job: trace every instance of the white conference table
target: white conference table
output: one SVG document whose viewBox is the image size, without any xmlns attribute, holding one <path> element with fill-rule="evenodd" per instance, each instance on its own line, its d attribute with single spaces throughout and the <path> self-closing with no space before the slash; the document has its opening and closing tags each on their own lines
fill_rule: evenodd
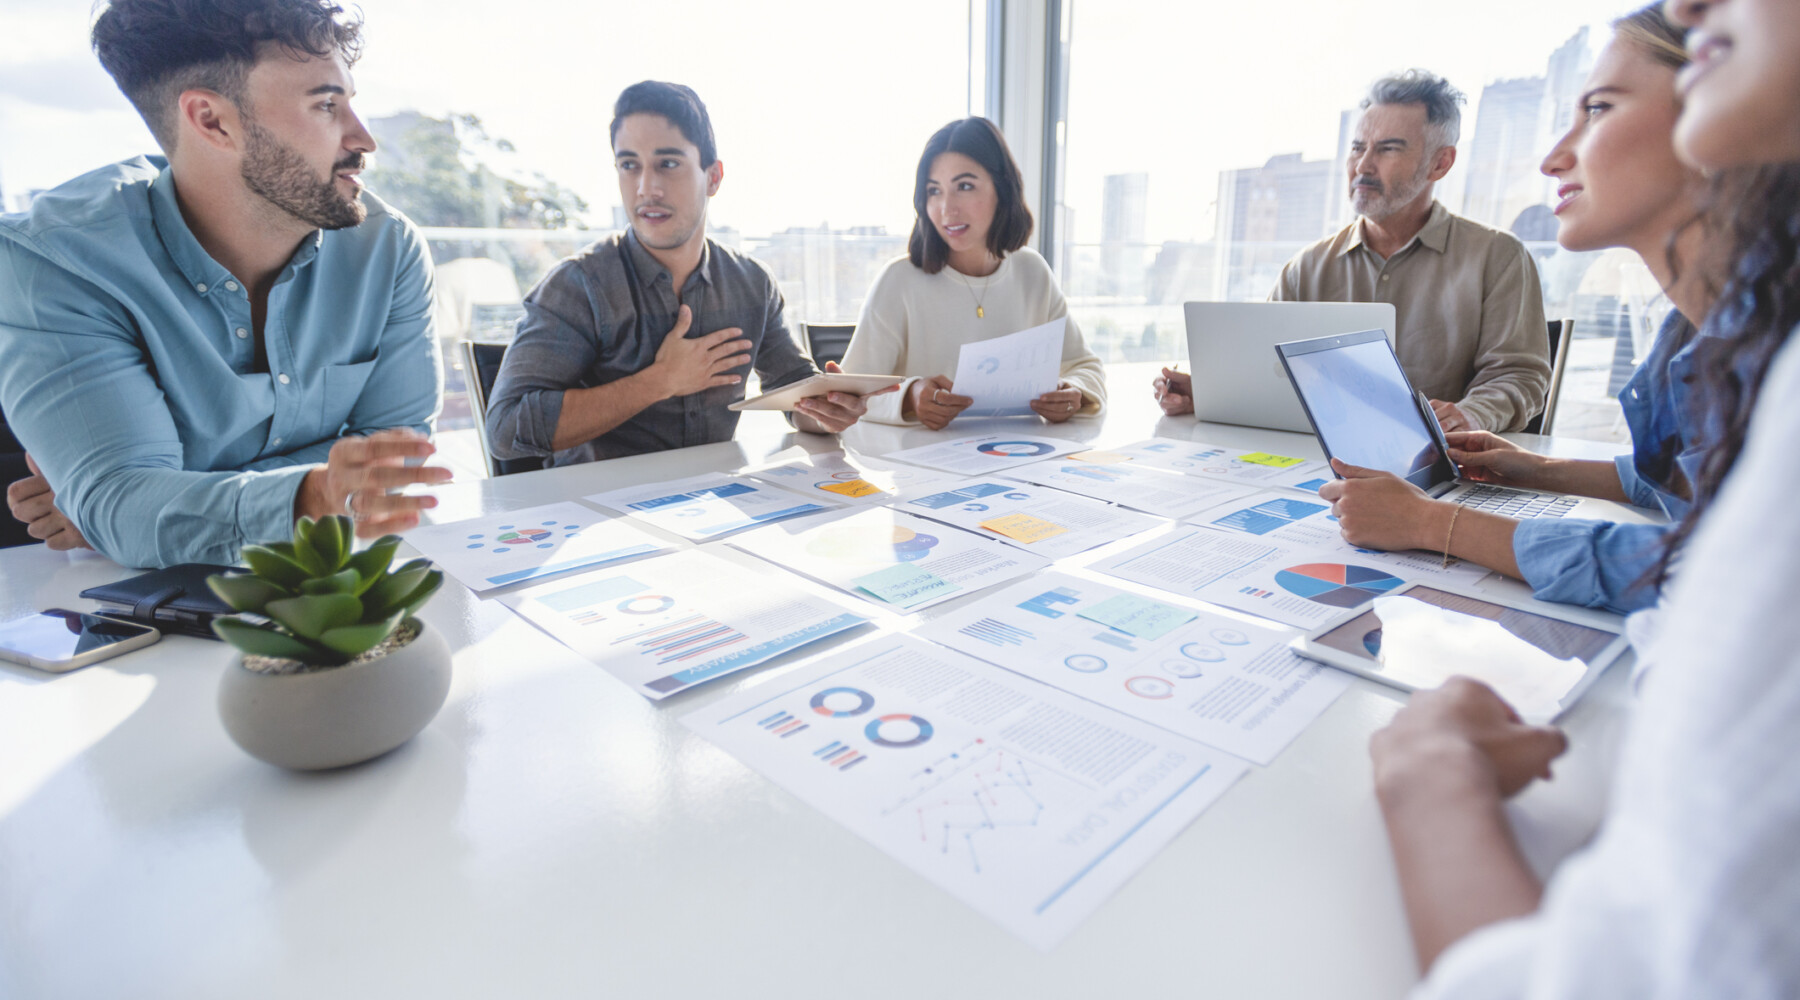
<svg viewBox="0 0 1800 1000">
<path fill-rule="evenodd" d="M 376 762 L 325 774 L 289 774 L 244 756 L 225 736 L 214 706 L 219 677 L 234 655 L 225 645 L 184 637 L 59 677 L 0 663 L 0 997 L 747 997 L 1397 997 L 1416 980 L 1414 959 L 1370 778 L 1367 740 L 1401 705 L 1395 692 L 1360 680 L 1268 768 L 1255 768 L 1052 953 L 1040 953 L 681 726 L 680 716 L 837 645 L 867 638 L 866 629 L 654 705 L 491 600 L 479 601 L 452 581 L 423 614 L 455 647 L 455 679 L 445 708 L 419 738 Z M 829 450 L 832 438 L 789 433 L 777 417 L 749 415 L 737 442 L 452 486 L 440 491 L 442 520 L 739 466 L 796 443 Z M 1533 863 L 1544 870 L 1592 833 L 1628 699 L 1628 661 L 1613 668 L 1565 719 L 1573 743 L 1553 782 L 1533 787 L 1510 807 Z M 1111 376 L 1115 405 L 1107 418 L 1030 431 L 1116 445 L 1157 434 L 1318 457 L 1311 437 L 1162 418 L 1144 389 L 1155 366 L 1119 365 Z M 78 591 L 131 573 L 96 555 L 70 557 L 36 546 L 0 551 L 0 616 L 87 606 Z M 924 429 L 854 427 L 845 443 L 871 455 L 933 439 Z M 1606 457 L 1618 446 L 1524 439 L 1564 454 Z M 708 549 L 772 575 L 782 571 L 715 542 Z M 1520 597 L 1523 587 L 1494 577 L 1483 588 Z M 978 431 L 990 424 L 957 422 L 946 434 Z"/>
</svg>

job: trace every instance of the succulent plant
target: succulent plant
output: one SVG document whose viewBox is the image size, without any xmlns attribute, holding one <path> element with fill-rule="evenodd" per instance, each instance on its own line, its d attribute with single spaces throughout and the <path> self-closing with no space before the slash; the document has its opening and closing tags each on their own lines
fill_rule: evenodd
<svg viewBox="0 0 1800 1000">
<path fill-rule="evenodd" d="M 330 516 L 315 520 L 303 517 L 296 522 L 293 541 L 243 547 L 242 556 L 251 573 L 208 577 L 209 587 L 234 610 L 268 618 L 263 624 L 232 617 L 215 618 L 212 628 L 221 638 L 248 654 L 296 660 L 314 666 L 341 665 L 383 642 L 441 586 L 443 574 L 421 558 L 388 572 L 401 538 L 395 534 L 382 537 L 359 554 L 352 551 L 352 524 L 346 516 Z"/>
</svg>

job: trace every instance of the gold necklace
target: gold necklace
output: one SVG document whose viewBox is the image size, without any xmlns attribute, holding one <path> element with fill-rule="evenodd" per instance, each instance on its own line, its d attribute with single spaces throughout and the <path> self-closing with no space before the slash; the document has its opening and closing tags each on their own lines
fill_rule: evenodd
<svg viewBox="0 0 1800 1000">
<path fill-rule="evenodd" d="M 985 295 L 991 283 L 992 274 L 987 276 L 988 280 L 984 284 L 981 295 L 977 297 L 973 288 L 966 275 L 952 267 L 964 284 L 977 304 L 977 319 L 984 319 L 984 305 Z"/>
</svg>

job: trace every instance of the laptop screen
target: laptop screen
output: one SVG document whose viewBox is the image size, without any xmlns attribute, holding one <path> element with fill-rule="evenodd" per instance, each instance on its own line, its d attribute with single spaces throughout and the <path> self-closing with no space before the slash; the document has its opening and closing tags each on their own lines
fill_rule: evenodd
<svg viewBox="0 0 1800 1000">
<path fill-rule="evenodd" d="M 1391 472 L 1423 488 L 1456 478 L 1456 472 L 1422 415 L 1414 392 L 1382 331 L 1377 331 L 1288 343 L 1278 348 L 1323 449 L 1330 456 L 1358 466 Z"/>
</svg>

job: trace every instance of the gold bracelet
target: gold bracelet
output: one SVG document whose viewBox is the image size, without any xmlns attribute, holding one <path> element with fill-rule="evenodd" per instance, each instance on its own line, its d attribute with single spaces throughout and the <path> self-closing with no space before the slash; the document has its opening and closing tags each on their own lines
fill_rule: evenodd
<svg viewBox="0 0 1800 1000">
<path fill-rule="evenodd" d="M 1443 560 L 1440 568 L 1448 568 L 1452 557 L 1450 551 L 1456 521 L 1462 509 L 1462 505 L 1453 505 L 1453 512 L 1443 549 Z"/>
</svg>

